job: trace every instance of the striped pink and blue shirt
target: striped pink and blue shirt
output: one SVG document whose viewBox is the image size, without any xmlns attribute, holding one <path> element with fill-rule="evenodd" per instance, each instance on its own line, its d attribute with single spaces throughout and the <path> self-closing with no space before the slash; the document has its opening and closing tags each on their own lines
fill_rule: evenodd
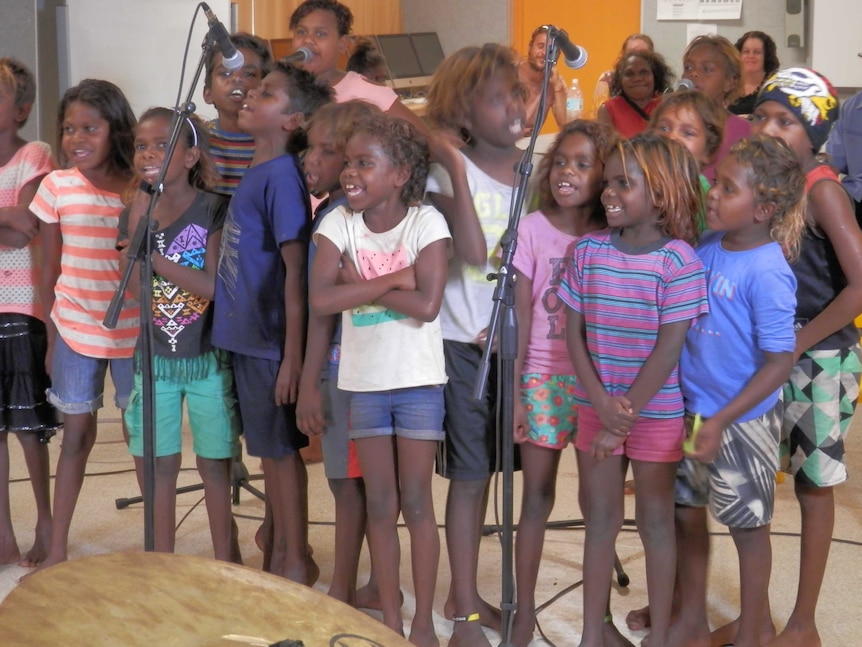
<svg viewBox="0 0 862 647">
<path fill-rule="evenodd" d="M 605 230 L 583 236 L 575 247 L 573 260 L 560 286 L 559 295 L 566 305 L 582 314 L 585 322 L 587 346 L 602 384 L 610 395 L 625 395 L 655 346 L 660 326 L 681 321 L 693 320 L 709 311 L 703 265 L 691 246 L 680 240 L 664 239 L 645 249 L 631 249 L 621 240 L 618 232 Z M 683 416 L 684 410 L 677 365 L 655 396 L 640 412 L 641 417 L 666 419 Z M 579 382 L 574 397 L 579 404 L 590 405 L 586 391 Z"/>
</svg>

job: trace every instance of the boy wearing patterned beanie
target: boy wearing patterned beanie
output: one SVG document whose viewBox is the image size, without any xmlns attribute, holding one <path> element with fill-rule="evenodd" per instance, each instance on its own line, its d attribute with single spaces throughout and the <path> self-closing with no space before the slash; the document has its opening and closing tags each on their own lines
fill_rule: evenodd
<svg viewBox="0 0 862 647">
<path fill-rule="evenodd" d="M 859 334 L 853 320 L 862 310 L 862 234 L 856 221 L 852 203 L 833 170 L 817 157 L 839 112 L 838 99 L 829 81 L 812 70 L 798 67 L 778 71 L 766 81 L 756 101 L 752 119 L 752 133 L 770 135 L 783 139 L 794 151 L 806 175 L 807 223 L 799 259 L 792 267 L 797 280 L 796 341 L 795 366 L 783 394 L 782 467 L 794 475 L 796 495 L 802 509 L 800 577 L 795 607 L 782 633 L 770 643 L 774 631 L 769 614 L 764 618 L 761 641 L 771 647 L 821 647 L 815 620 L 816 606 L 824 577 L 834 523 L 833 487 L 847 480 L 844 441 L 859 396 L 860 364 Z M 734 642 L 735 630 L 733 623 L 721 629 L 722 644 Z"/>
</svg>

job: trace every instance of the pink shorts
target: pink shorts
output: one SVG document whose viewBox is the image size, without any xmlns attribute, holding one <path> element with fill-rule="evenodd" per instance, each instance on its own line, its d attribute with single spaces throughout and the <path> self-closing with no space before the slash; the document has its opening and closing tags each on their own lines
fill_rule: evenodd
<svg viewBox="0 0 862 647">
<path fill-rule="evenodd" d="M 684 420 L 682 416 L 677 418 L 665 419 L 639 418 L 623 444 L 615 451 L 613 455 L 624 455 L 630 459 L 649 462 L 676 462 L 682 459 L 682 443 L 685 436 Z M 575 442 L 576 449 L 589 453 L 591 442 L 603 426 L 594 408 L 582 405 L 579 409 L 578 431 Z"/>
</svg>

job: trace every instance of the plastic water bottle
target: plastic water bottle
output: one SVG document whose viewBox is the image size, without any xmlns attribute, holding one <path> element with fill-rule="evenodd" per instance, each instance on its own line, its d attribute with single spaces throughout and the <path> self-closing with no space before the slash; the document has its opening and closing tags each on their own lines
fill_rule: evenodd
<svg viewBox="0 0 862 647">
<path fill-rule="evenodd" d="M 566 102 L 566 109 L 567 121 L 571 121 L 580 118 L 583 113 L 583 96 L 579 84 L 578 79 L 573 78 L 570 86 L 567 91 Z"/>
</svg>

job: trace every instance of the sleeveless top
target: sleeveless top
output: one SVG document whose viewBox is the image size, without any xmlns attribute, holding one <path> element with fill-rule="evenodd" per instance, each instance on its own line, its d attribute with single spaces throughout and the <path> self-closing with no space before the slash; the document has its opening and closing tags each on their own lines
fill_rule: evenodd
<svg viewBox="0 0 862 647">
<path fill-rule="evenodd" d="M 806 223 L 798 260 L 792 266 L 793 272 L 797 280 L 797 307 L 794 328 L 799 329 L 821 313 L 836 297 L 848 283 L 842 270 L 833 246 L 823 232 Z M 854 323 L 850 322 L 844 327 L 814 345 L 810 350 L 831 350 L 848 348 L 859 342 L 859 333 Z M 839 181 L 837 176 L 828 165 L 819 165 L 806 174 L 806 194 L 810 192 L 820 181 Z"/>
</svg>

